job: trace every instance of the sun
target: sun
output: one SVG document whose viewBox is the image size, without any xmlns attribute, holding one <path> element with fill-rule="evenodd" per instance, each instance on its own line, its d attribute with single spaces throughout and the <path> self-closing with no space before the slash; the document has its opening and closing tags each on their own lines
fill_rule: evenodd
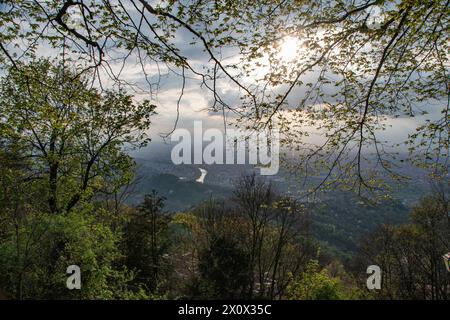
<svg viewBox="0 0 450 320">
<path fill-rule="evenodd" d="M 261 50 L 261 56 L 252 61 L 252 66 L 253 68 L 250 74 L 250 78 L 260 80 L 264 79 L 275 71 L 273 69 L 273 62 L 275 66 L 279 64 L 286 65 L 290 65 L 295 64 L 297 60 L 301 58 L 303 47 L 302 42 L 299 37 L 289 36 L 286 35 L 281 37 L 275 44 L 270 44 L 268 50 Z"/>
<path fill-rule="evenodd" d="M 280 48 L 280 58 L 286 62 L 290 62 L 296 58 L 298 54 L 298 49 L 300 45 L 299 43 L 299 39 L 294 37 L 289 36 L 285 38 L 282 41 Z"/>
</svg>

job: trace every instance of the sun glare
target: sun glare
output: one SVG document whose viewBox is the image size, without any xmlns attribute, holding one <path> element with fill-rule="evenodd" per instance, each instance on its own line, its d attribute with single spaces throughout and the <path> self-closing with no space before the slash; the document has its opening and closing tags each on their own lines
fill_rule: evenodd
<svg viewBox="0 0 450 320">
<path fill-rule="evenodd" d="M 293 60 L 297 55 L 297 51 L 299 47 L 299 41 L 297 38 L 288 36 L 284 39 L 281 45 L 280 50 L 280 57 L 287 62 L 289 62 Z"/>
</svg>

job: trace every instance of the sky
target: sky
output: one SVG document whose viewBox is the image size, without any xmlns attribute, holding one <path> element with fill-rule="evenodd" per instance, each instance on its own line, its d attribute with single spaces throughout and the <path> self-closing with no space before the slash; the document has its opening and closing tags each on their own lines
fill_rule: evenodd
<svg viewBox="0 0 450 320">
<path fill-rule="evenodd" d="M 224 126 L 223 112 L 212 112 L 213 97 L 211 92 L 202 86 L 198 78 L 190 72 L 186 72 L 187 78 L 181 100 L 182 78 L 162 63 L 158 64 L 147 59 L 143 59 L 145 74 L 137 57 L 132 55 L 127 61 L 121 75 L 122 79 L 134 84 L 140 89 L 134 92 L 136 100 L 150 99 L 157 107 L 151 128 L 148 132 L 153 141 L 148 148 L 158 148 L 167 141 L 160 137 L 172 131 L 176 123 L 178 128 L 192 129 L 195 120 L 203 122 L 204 129 L 213 128 L 223 130 Z M 415 128 L 427 118 L 438 118 L 437 108 L 433 108 L 430 115 L 412 118 L 402 117 L 388 120 L 388 130 L 379 133 L 379 139 L 395 142 L 401 142 L 407 139 L 409 133 L 414 132 Z M 192 45 L 192 34 L 181 29 L 176 35 L 173 41 L 182 54 L 189 58 L 190 63 L 195 69 L 200 70 L 206 66 L 210 68 L 213 66 L 203 48 L 199 43 Z M 240 93 L 239 88 L 228 80 L 219 80 L 217 84 L 217 90 L 230 106 L 234 106 L 240 103 L 239 97 Z M 297 39 L 291 37 L 286 39 L 280 46 L 280 53 L 290 59 L 295 59 L 295 55 L 292 55 L 292 46 L 296 45 Z M 222 56 L 227 58 L 224 62 L 230 64 L 237 63 L 240 59 L 239 55 L 232 51 L 223 51 Z M 304 89 L 297 89 L 293 91 L 288 100 L 290 104 L 294 105 L 304 96 Z M 54 56 L 57 50 L 45 46 L 40 49 L 43 55 Z M 71 12 L 71 23 L 76 26 L 79 15 L 75 12 Z M 111 63 L 111 67 L 117 71 L 121 68 L 121 61 Z M 319 143 L 323 137 L 314 134 L 311 141 Z M 254 84 L 254 79 L 248 78 L 242 81 L 248 85 Z M 260 68 L 255 77 L 261 77 L 264 72 L 264 68 Z M 317 77 L 318 72 L 313 72 L 305 77 L 310 78 Z M 137 17 L 135 9 L 130 7 L 131 17 Z M 232 120 L 234 115 L 228 111 L 225 118 Z M 285 87 L 281 86 L 274 91 L 284 92 Z M 118 56 L 124 52 L 116 51 Z M 153 83 L 150 88 L 147 82 Z M 177 118 L 177 108 L 180 112 Z"/>
</svg>

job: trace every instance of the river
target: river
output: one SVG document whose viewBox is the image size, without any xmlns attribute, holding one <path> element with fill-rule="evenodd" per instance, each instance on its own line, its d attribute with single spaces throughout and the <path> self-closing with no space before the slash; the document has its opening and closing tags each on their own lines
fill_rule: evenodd
<svg viewBox="0 0 450 320">
<path fill-rule="evenodd" d="M 199 169 L 201 173 L 200 177 L 197 180 L 196 178 L 196 182 L 203 183 L 204 183 L 204 180 L 207 174 L 207 170 L 203 169 L 204 168 L 199 168 Z"/>
</svg>

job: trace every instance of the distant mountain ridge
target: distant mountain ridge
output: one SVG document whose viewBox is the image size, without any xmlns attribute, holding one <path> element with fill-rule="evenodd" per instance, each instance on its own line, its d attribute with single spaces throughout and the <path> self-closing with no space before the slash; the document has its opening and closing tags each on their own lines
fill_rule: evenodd
<svg viewBox="0 0 450 320">
<path fill-rule="evenodd" d="M 419 198 L 424 196 L 426 188 L 425 182 L 418 179 L 420 183 L 410 184 L 398 189 L 396 195 L 400 200 L 389 200 L 375 206 L 364 204 L 352 193 L 337 190 L 328 193 L 321 197 L 317 203 L 305 203 L 311 208 L 312 216 L 312 232 L 315 238 L 320 241 L 325 249 L 333 254 L 344 254 L 350 256 L 357 252 L 359 240 L 383 223 L 403 223 L 407 221 L 410 208 Z M 174 212 L 187 210 L 205 201 L 212 199 L 227 199 L 232 196 L 233 182 L 237 180 L 241 174 L 248 174 L 255 171 L 251 166 L 188 165 L 175 165 L 168 159 L 153 159 L 149 160 L 136 158 L 137 166 L 136 173 L 138 181 L 135 187 L 136 193 L 129 197 L 129 204 L 135 205 L 143 201 L 144 195 L 154 190 L 166 198 L 165 204 L 165 211 Z M 284 195 L 290 189 L 290 177 L 280 172 L 278 176 L 264 177 L 274 183 L 274 188 Z M 201 176 L 200 168 L 205 168 L 208 172 L 203 183 L 195 181 Z"/>
</svg>

